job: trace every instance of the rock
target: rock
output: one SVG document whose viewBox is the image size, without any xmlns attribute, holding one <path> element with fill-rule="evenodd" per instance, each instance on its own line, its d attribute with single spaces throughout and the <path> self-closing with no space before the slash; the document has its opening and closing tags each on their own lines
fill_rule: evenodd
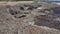
<svg viewBox="0 0 60 34">
<path fill-rule="evenodd" d="M 20 10 L 24 10 L 24 7 L 20 7 Z"/>
<path fill-rule="evenodd" d="M 60 26 L 59 28 L 60 24 L 60 21 L 59 21 L 55 19 L 59 17 L 50 16 L 46 15 L 39 15 L 41 16 L 36 16 L 35 19 L 35 25 L 44 26 L 45 26 L 56 29 L 60 30 Z"/>
<path fill-rule="evenodd" d="M 20 15 L 20 14 L 13 16 L 16 18 L 22 18 L 27 16 L 24 14 Z"/>
<path fill-rule="evenodd" d="M 43 7 L 43 9 L 41 9 L 41 5 L 40 5 L 41 3 L 40 4 L 33 3 L 33 4 L 26 4 L 26 5 L 25 4 L 17 4 L 18 5 L 10 6 L 10 5 L 7 5 L 7 6 L 0 6 L 0 34 L 60 34 L 60 21 L 59 21 L 59 17 L 55 16 L 52 15 L 53 13 L 51 15 L 49 11 L 50 11 L 50 9 L 48 10 L 48 9 L 46 9 L 45 7 L 42 6 Z M 37 8 L 40 8 L 39 10 Z M 50 6 L 49 4 L 48 6 Z M 43 3 L 42 4 L 43 4 Z M 45 4 L 44 5 L 45 5 Z M 47 4 L 46 4 L 47 5 Z M 41 9 L 41 10 L 40 9 Z M 46 14 L 47 13 L 47 14 Z"/>
<path fill-rule="evenodd" d="M 54 7 L 49 9 L 53 11 L 50 11 L 50 14 L 56 16 L 60 17 L 60 7 Z"/>
<path fill-rule="evenodd" d="M 26 10 L 33 10 L 33 7 L 32 6 L 28 6 L 30 7 Z"/>
</svg>

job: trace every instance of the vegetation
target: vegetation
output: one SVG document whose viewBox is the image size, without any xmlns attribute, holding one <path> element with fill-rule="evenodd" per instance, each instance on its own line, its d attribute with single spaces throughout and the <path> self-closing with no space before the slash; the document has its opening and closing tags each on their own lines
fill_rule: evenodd
<svg viewBox="0 0 60 34">
<path fill-rule="evenodd" d="M 31 0 L 0 0 L 1 1 L 33 1 Z"/>
</svg>

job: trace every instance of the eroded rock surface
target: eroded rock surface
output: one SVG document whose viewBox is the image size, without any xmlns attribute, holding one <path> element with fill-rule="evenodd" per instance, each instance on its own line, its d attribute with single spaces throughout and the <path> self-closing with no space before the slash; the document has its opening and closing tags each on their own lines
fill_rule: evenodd
<svg viewBox="0 0 60 34">
<path fill-rule="evenodd" d="M 45 5 L 43 2 L 42 4 L 40 3 L 40 4 L 35 4 L 36 3 L 28 4 L 28 5 L 26 4 L 26 5 L 25 4 L 21 4 L 19 5 L 18 3 L 17 5 L 11 6 L 10 5 L 7 5 L 7 6 L 2 6 L 0 7 L 0 34 L 60 34 L 60 30 L 59 29 L 60 29 L 59 25 L 60 26 L 60 21 L 57 18 L 59 18 L 58 16 L 53 16 L 52 13 L 50 12 L 50 5 L 49 8 L 46 7 L 42 5 Z M 47 28 L 44 28 L 44 26 Z M 52 4 L 50 4 L 52 6 Z M 36 24 L 37 26 L 35 26 Z M 46 5 L 48 5 L 46 4 Z M 54 28 L 52 29 L 52 28 Z M 57 6 L 57 5 L 56 5 Z M 36 28 L 36 29 L 35 28 Z M 48 29 L 48 30 L 47 30 Z M 55 30 L 56 29 L 56 30 Z"/>
<path fill-rule="evenodd" d="M 39 15 L 41 16 L 36 16 L 35 19 L 36 23 L 34 24 L 41 26 L 46 26 L 52 28 L 59 29 L 60 31 L 60 21 L 56 20 L 56 19 L 60 17 L 49 16 L 45 15 Z"/>
</svg>

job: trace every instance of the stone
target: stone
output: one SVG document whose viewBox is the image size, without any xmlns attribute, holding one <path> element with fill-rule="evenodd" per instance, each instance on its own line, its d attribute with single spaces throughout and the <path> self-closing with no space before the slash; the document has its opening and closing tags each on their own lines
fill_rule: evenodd
<svg viewBox="0 0 60 34">
<path fill-rule="evenodd" d="M 35 25 L 42 26 L 46 26 L 52 28 L 54 28 L 60 30 L 60 26 L 59 28 L 60 24 L 60 21 L 59 21 L 55 19 L 60 17 L 56 17 L 47 15 L 39 15 L 41 16 L 36 16 L 35 19 Z"/>
</svg>

